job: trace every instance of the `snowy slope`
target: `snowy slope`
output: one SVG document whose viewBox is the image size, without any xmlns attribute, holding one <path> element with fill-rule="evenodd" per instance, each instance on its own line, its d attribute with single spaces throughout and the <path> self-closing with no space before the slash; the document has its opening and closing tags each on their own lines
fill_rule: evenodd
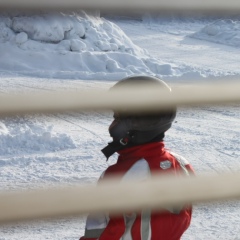
<svg viewBox="0 0 240 240">
<path fill-rule="evenodd" d="M 1 54 L 0 63 L 0 71 L 7 73 L 16 72 L 20 74 L 43 77 L 67 78 L 80 79 L 120 79 L 130 75 L 144 73 L 149 75 L 160 74 L 169 74 L 172 66 L 168 66 L 166 73 L 166 66 L 159 61 L 155 61 L 148 56 L 145 51 L 134 44 L 132 42 L 118 26 L 103 18 L 99 18 L 98 15 L 89 15 L 83 12 L 69 14 L 63 13 L 21 14 L 0 16 L 0 50 Z"/>
<path fill-rule="evenodd" d="M 238 77 L 240 73 L 239 66 L 239 59 L 240 49 L 235 47 L 229 47 L 227 41 L 222 41 L 221 44 L 215 44 L 211 38 L 204 38 L 205 34 L 201 30 L 210 25 L 213 26 L 218 27 L 218 20 L 214 19 L 206 19 L 196 20 L 191 18 L 179 20 L 174 18 L 164 19 L 147 18 L 145 17 L 142 24 L 139 27 L 139 21 L 131 21 L 117 20 L 117 23 L 132 40 L 136 44 L 141 47 L 148 50 L 151 56 L 164 62 L 172 66 L 172 70 L 175 74 L 160 76 L 164 79 L 169 79 L 173 81 L 180 80 L 186 81 L 199 80 L 220 78 L 229 79 L 234 79 Z M 221 30 L 222 39 L 230 39 L 236 28 L 235 24 L 227 24 L 226 28 L 228 31 Z M 204 41 L 191 37 L 195 34 L 198 34 L 199 38 L 204 39 Z M 218 38 L 218 36 L 215 36 L 215 43 Z M 225 23 L 229 21 L 221 21 Z"/>
<path fill-rule="evenodd" d="M 1 37 L 0 50 L 0 92 L 19 91 L 23 92 L 34 91 L 54 91 L 58 89 L 87 89 L 95 87 L 107 89 L 115 83 L 107 80 L 117 80 L 124 76 L 142 73 L 160 76 L 172 86 L 177 82 L 209 81 L 218 76 L 228 79 L 239 76 L 239 48 L 228 45 L 225 41 L 220 44 L 188 37 L 201 31 L 204 27 L 214 23 L 217 19 L 173 19 L 161 20 L 149 17 L 142 20 L 100 19 L 96 16 L 59 16 L 29 17 L 31 21 L 24 24 L 25 18 L 19 17 L 13 30 L 11 19 L 1 21 L 4 25 L 5 36 L 11 36 L 8 39 Z M 13 190 L 52 186 L 58 184 L 94 183 L 102 171 L 116 160 L 116 154 L 107 163 L 100 151 L 110 140 L 107 129 L 112 117 L 111 113 L 69 113 L 63 114 L 38 115 L 13 118 L 0 119 L 0 190 Z M 190 109 L 179 109 L 176 121 L 166 135 L 166 147 L 186 157 L 192 164 L 198 173 L 215 173 L 240 171 L 240 149 L 239 144 L 240 132 L 239 121 L 240 115 L 239 104 L 228 106 L 209 106 Z M 228 239 L 240 239 L 240 202 L 227 202 L 196 206 L 193 215 L 192 225 L 182 238 L 183 240 Z M 84 218 L 74 218 L 49 221 L 41 221 L 0 227 L 0 240 L 35 239 L 62 239 L 69 240 L 78 239 L 83 232 L 84 226 Z M 133 52 L 127 52 L 121 48 L 106 51 L 96 46 L 94 41 L 83 39 L 87 47 L 86 50 L 72 51 L 68 48 L 60 51 L 56 49 L 62 42 L 74 40 L 77 27 L 73 27 L 69 32 L 69 24 L 90 23 L 92 35 L 102 41 L 110 38 L 121 39 L 124 48 L 132 48 Z M 46 43 L 45 38 L 51 30 L 51 26 L 58 27 L 58 42 L 52 41 Z M 105 68 L 108 59 L 111 63 L 110 71 Z M 68 29 L 68 34 L 63 34 L 61 26 Z M 39 29 L 40 41 L 34 34 Z M 64 38 L 70 34 L 70 40 Z M 82 45 L 78 43 L 75 49 Z M 102 26 L 109 26 L 107 30 Z M 46 29 L 45 36 L 42 29 Z M 103 79 L 98 81 L 90 79 Z"/>
<path fill-rule="evenodd" d="M 204 40 L 211 41 L 213 42 L 222 44 L 236 47 L 240 47 L 240 20 L 222 19 L 209 24 L 205 26 L 199 31 L 190 35 L 191 37 Z"/>
</svg>

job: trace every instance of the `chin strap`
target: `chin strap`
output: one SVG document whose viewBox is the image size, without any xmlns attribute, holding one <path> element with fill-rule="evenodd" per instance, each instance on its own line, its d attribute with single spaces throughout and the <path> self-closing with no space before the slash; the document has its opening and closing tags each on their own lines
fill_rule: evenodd
<svg viewBox="0 0 240 240">
<path fill-rule="evenodd" d="M 153 142 L 163 141 L 164 135 L 164 133 L 162 133 L 157 136 L 151 140 L 150 140 L 146 142 L 142 142 L 136 143 L 134 140 L 135 135 L 134 132 L 128 132 L 126 137 L 123 138 L 118 141 L 115 141 L 108 143 L 108 145 L 100 151 L 105 155 L 108 161 L 109 157 L 113 155 L 114 153 L 126 148 L 134 146 L 139 145 L 146 143 Z"/>
<path fill-rule="evenodd" d="M 115 152 L 119 152 L 118 151 L 128 147 L 132 145 L 132 137 L 133 135 L 128 132 L 125 137 L 117 141 L 116 140 L 112 142 L 108 143 L 108 145 L 104 148 L 101 150 L 106 157 L 107 159 L 107 161 L 110 156 L 112 156 Z"/>
<path fill-rule="evenodd" d="M 108 160 L 110 156 L 111 156 L 116 152 L 120 150 L 121 150 L 126 147 L 126 144 L 124 145 L 119 142 L 115 141 L 112 142 L 107 144 L 109 145 L 106 146 L 106 147 L 101 150 L 104 155 L 106 156 L 107 160 Z"/>
</svg>

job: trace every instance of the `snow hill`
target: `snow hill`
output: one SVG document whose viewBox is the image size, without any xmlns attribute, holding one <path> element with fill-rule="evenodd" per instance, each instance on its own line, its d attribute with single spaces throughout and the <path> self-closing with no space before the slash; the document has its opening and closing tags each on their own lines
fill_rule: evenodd
<svg viewBox="0 0 240 240">
<path fill-rule="evenodd" d="M 1 53 L 0 64 L 0 71 L 9 72 L 13 71 L 22 74 L 34 76 L 45 77 L 87 79 L 120 79 L 130 75 L 139 74 L 158 75 L 167 75 L 172 73 L 171 66 L 152 59 L 148 56 L 147 52 L 135 45 L 118 26 L 103 18 L 100 18 L 98 14 L 87 14 L 83 12 L 69 14 L 65 13 L 17 14 L 13 15 L 8 14 L 0 16 L 0 49 Z"/>
<path fill-rule="evenodd" d="M 127 76 L 142 74 L 152 75 L 167 79 L 172 78 L 184 79 L 188 78 L 203 79 L 207 77 L 213 77 L 223 75 L 217 71 L 214 72 L 210 69 L 202 70 L 196 69 L 173 63 L 173 59 L 166 61 L 165 57 L 156 58 L 145 49 L 135 44 L 115 22 L 101 17 L 98 12 L 92 13 L 88 13 L 81 11 L 69 13 L 68 12 L 54 13 L 49 13 L 45 12 L 37 13 L 8 13 L 0 15 L 0 74 L 10 75 L 15 74 L 26 76 L 75 79 L 118 80 Z M 195 38 L 238 47 L 239 31 L 239 21 L 222 19 L 218 20 L 210 18 L 173 18 L 154 17 L 146 13 L 140 21 L 150 29 L 178 36 L 184 34 L 186 38 Z M 180 27 L 179 22 L 184 22 L 184 30 Z M 143 35 L 149 36 L 145 28 Z M 227 75 L 232 75 L 231 71 Z M 160 38 L 159 45 L 162 41 Z"/>
<path fill-rule="evenodd" d="M 208 24 L 199 31 L 195 33 L 188 35 L 193 38 L 194 38 L 208 41 L 222 44 L 236 47 L 240 47 L 240 21 L 238 20 L 225 19 L 222 19 L 215 21 L 212 23 Z"/>
</svg>

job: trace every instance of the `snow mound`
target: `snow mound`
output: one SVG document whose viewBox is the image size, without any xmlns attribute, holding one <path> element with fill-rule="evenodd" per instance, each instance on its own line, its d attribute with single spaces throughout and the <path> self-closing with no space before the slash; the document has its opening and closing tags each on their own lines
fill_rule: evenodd
<svg viewBox="0 0 240 240">
<path fill-rule="evenodd" d="M 16 14 L 12 16 L 5 15 L 0 17 L 0 71 L 20 73 L 26 75 L 42 77 L 46 77 L 84 79 L 110 79 L 114 80 L 123 78 L 132 75 L 144 74 L 151 75 L 168 75 L 172 73 L 171 65 L 167 65 L 159 61 L 154 61 L 148 57 L 147 51 L 136 46 L 117 25 L 103 18 L 82 11 L 77 13 L 52 13 L 26 14 Z"/>
<path fill-rule="evenodd" d="M 11 123 L 7 122 L 7 123 L 0 122 L 0 155 L 16 154 L 25 153 L 23 154 L 29 153 L 42 152 L 57 151 L 75 148 L 75 144 L 72 139 L 68 135 L 64 134 L 58 134 L 52 130 L 52 126 L 48 126 L 48 127 L 37 124 L 23 122 L 21 123 Z"/>
<path fill-rule="evenodd" d="M 221 20 L 218 20 L 212 23 L 207 25 L 199 31 L 189 35 L 190 37 L 194 38 L 208 41 L 222 44 L 236 47 L 240 47 L 240 21 L 238 20 L 225 19 Z"/>
</svg>

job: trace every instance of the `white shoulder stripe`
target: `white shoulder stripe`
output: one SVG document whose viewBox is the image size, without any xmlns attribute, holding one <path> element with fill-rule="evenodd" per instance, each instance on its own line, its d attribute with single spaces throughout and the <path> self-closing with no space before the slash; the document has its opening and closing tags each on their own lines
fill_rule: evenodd
<svg viewBox="0 0 240 240">
<path fill-rule="evenodd" d="M 133 165 L 125 174 L 122 179 L 122 181 L 129 180 L 137 180 L 142 181 L 148 179 L 151 174 L 150 168 L 149 165 L 146 160 L 142 158 L 143 159 L 140 159 L 134 164 Z"/>
<path fill-rule="evenodd" d="M 174 158 L 175 156 L 175 158 L 179 163 L 184 173 L 188 176 L 189 176 L 189 172 L 186 167 L 186 165 L 190 164 L 189 163 L 185 158 L 175 153 L 171 152 L 169 152 Z"/>
<path fill-rule="evenodd" d="M 181 165 L 188 165 L 189 164 L 188 160 L 184 158 L 184 157 L 176 153 L 169 151 L 170 154 L 174 156 Z"/>
</svg>

